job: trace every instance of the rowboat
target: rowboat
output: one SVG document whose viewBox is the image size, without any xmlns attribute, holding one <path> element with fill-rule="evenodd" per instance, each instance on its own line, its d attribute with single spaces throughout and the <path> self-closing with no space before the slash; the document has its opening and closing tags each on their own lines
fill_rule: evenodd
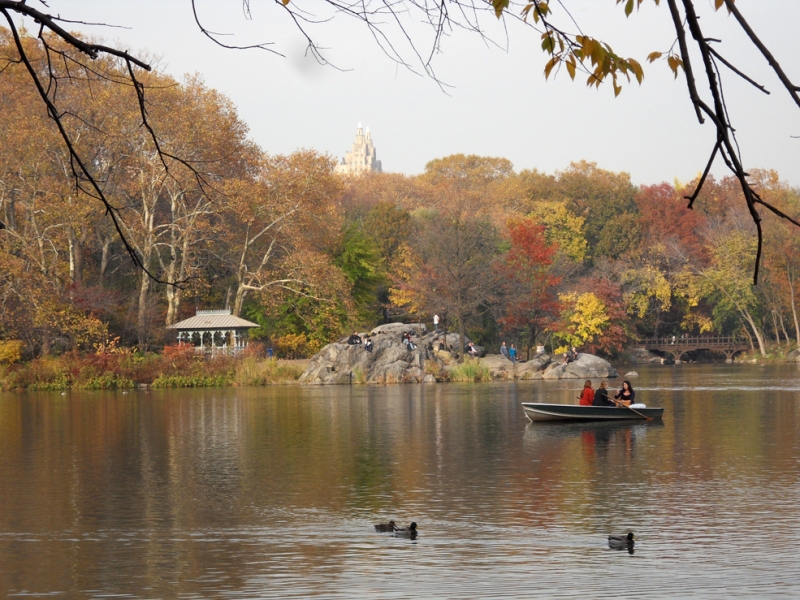
<svg viewBox="0 0 800 600">
<path fill-rule="evenodd" d="M 521 403 L 526 416 L 530 421 L 551 421 L 555 420 L 582 421 L 631 420 L 661 419 L 665 409 L 661 407 L 652 407 L 632 409 L 621 407 L 588 406 L 564 404 L 530 403 Z"/>
</svg>

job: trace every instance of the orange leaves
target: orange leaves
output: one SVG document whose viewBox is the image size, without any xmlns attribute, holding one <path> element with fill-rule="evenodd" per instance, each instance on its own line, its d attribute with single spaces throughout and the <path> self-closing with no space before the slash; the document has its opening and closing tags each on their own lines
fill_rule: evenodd
<svg viewBox="0 0 800 600">
<path fill-rule="evenodd" d="M 611 47 L 606 43 L 587 36 L 580 35 L 575 37 L 574 41 L 568 41 L 562 34 L 549 30 L 542 34 L 542 49 L 552 55 L 544 67 L 544 77 L 548 78 L 555 67 L 561 63 L 565 65 L 570 78 L 574 80 L 579 67 L 588 72 L 587 85 L 598 87 L 607 77 L 611 78 L 615 96 L 619 95 L 622 89 L 618 81 L 618 76 L 622 75 L 629 81 L 634 77 L 639 84 L 643 82 L 644 74 L 641 64 L 633 58 L 623 58 L 614 53 Z"/>
<path fill-rule="evenodd" d="M 681 58 L 676 55 L 670 55 L 667 60 L 668 60 L 668 64 L 670 68 L 673 72 L 676 79 L 678 75 L 678 68 L 683 68 L 683 62 Z"/>
<path fill-rule="evenodd" d="M 676 79 L 678 75 L 678 69 L 684 66 L 682 58 L 678 55 L 670 51 L 667 56 L 667 62 L 674 75 Z M 661 58 L 664 53 L 655 51 L 649 54 L 647 60 L 651 63 Z"/>
</svg>

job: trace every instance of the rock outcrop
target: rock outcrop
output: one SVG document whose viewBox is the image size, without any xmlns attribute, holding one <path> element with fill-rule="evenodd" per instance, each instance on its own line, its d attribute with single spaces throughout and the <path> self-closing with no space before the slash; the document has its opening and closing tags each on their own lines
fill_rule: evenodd
<svg viewBox="0 0 800 600">
<path fill-rule="evenodd" d="M 373 350 L 369 353 L 363 345 L 348 345 L 346 337 L 325 347 L 313 357 L 299 381 L 308 384 L 391 383 L 430 383 L 447 378 L 446 367 L 455 365 L 459 354 L 459 335 L 451 332 L 446 335 L 429 332 L 424 324 L 392 323 L 376 327 L 368 334 L 373 343 Z M 481 355 L 480 364 L 489 368 L 492 379 L 592 379 L 618 377 L 617 372 L 607 361 L 590 354 L 579 354 L 577 360 L 565 365 L 558 360 L 554 362 L 548 354 L 540 353 L 529 360 L 515 365 L 500 355 L 483 355 L 484 348 L 476 346 Z M 402 342 L 402 335 L 407 332 L 416 348 L 409 350 Z M 445 341 L 446 350 L 439 350 L 440 341 Z M 365 340 L 367 333 L 360 333 Z M 471 341 L 466 337 L 465 344 Z"/>
<path fill-rule="evenodd" d="M 300 383 L 319 384 L 381 383 L 416 383 L 436 381 L 436 374 L 441 374 L 446 364 L 451 360 L 449 352 L 437 352 L 440 335 L 428 332 L 424 324 L 392 323 L 376 327 L 371 332 L 358 334 L 365 339 L 369 336 L 373 343 L 373 350 L 369 353 L 363 345 L 348 345 L 346 336 L 338 342 L 326 346 L 312 358 L 306 370 L 299 379 Z M 409 333 L 415 347 L 412 351 L 402 343 L 403 333 Z M 448 333 L 447 344 L 455 349 L 458 345 L 458 335 Z"/>
<path fill-rule="evenodd" d="M 613 378 L 618 377 L 618 373 L 608 361 L 594 355 L 583 353 L 579 353 L 577 359 L 567 364 L 560 362 L 552 362 L 546 368 L 542 376 L 543 379 L 584 379 Z"/>
<path fill-rule="evenodd" d="M 511 361 L 499 355 L 489 355 L 481 359 L 480 364 L 489 368 L 492 379 L 586 379 L 609 378 L 617 377 L 618 373 L 611 364 L 599 357 L 590 354 L 580 353 L 577 360 L 565 365 L 561 360 L 553 361 L 551 357 L 543 352 L 526 361 L 513 365 Z"/>
</svg>

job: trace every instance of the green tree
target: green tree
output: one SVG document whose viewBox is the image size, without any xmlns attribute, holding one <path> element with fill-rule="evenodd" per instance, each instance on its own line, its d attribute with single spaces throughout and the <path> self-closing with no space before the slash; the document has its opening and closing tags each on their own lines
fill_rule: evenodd
<svg viewBox="0 0 800 600">
<path fill-rule="evenodd" d="M 374 310 L 368 310 L 375 305 L 377 288 L 385 281 L 384 270 L 384 263 L 379 249 L 373 238 L 365 233 L 360 223 L 350 223 L 345 229 L 342 236 L 342 242 L 334 257 L 333 262 L 343 273 L 350 285 L 349 293 L 355 304 L 359 320 L 363 322 L 374 322 L 375 316 Z"/>
</svg>

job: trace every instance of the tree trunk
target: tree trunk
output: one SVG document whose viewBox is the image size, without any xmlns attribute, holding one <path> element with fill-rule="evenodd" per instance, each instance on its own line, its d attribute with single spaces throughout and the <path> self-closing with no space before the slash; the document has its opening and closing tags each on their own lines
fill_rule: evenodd
<svg viewBox="0 0 800 600">
<path fill-rule="evenodd" d="M 795 329 L 796 340 L 797 342 L 797 347 L 800 348 L 800 325 L 798 325 L 798 317 L 794 289 L 794 279 L 792 269 L 787 269 L 787 275 L 789 283 L 790 297 L 792 311 Z"/>
<path fill-rule="evenodd" d="M 762 357 L 766 357 L 767 354 L 762 334 L 759 330 L 753 318 L 747 310 L 743 310 L 742 312 L 745 318 L 752 328 L 758 344 L 760 353 L 761 353 Z"/>
<path fill-rule="evenodd" d="M 99 281 L 102 282 L 111 259 L 111 255 L 110 251 L 112 243 L 112 238 L 109 236 L 103 236 L 98 233 L 98 238 L 101 243 L 101 257 L 99 269 Z"/>
<path fill-rule="evenodd" d="M 783 334 L 786 340 L 787 345 L 788 347 L 791 343 L 790 338 L 786 329 L 785 325 L 785 321 L 783 317 L 782 313 L 779 313 L 779 320 Z"/>
<path fill-rule="evenodd" d="M 137 321 L 137 339 L 140 350 L 145 351 L 147 344 L 147 332 L 149 324 L 147 320 L 147 300 L 150 283 L 150 276 L 146 273 L 142 272 L 140 278 L 140 285 L 138 302 Z"/>
<path fill-rule="evenodd" d="M 237 288 L 234 304 L 233 313 L 232 311 L 233 316 L 239 317 L 241 312 L 242 307 L 247 291 L 244 287 L 244 283 L 240 283 Z"/>
<path fill-rule="evenodd" d="M 750 347 L 751 347 L 751 352 L 755 353 L 755 347 L 753 341 L 752 336 L 749 331 L 744 322 L 741 323 L 742 329 L 745 333 L 748 339 Z"/>
<path fill-rule="evenodd" d="M 82 283 L 83 277 L 84 262 L 83 257 L 83 240 L 76 235 L 74 228 L 71 225 L 67 230 L 69 250 L 69 258 L 70 280 L 72 284 L 78 284 Z"/>
<path fill-rule="evenodd" d="M 780 345 L 780 337 L 778 325 L 777 321 L 776 312 L 775 310 L 771 310 L 771 315 L 773 323 L 773 327 L 775 335 L 776 342 Z"/>
<path fill-rule="evenodd" d="M 460 313 L 457 316 L 459 323 L 459 345 L 460 343 L 459 352 L 459 356 L 462 362 L 465 357 L 465 350 L 464 352 L 465 344 L 465 327 L 463 318 Z"/>
</svg>

